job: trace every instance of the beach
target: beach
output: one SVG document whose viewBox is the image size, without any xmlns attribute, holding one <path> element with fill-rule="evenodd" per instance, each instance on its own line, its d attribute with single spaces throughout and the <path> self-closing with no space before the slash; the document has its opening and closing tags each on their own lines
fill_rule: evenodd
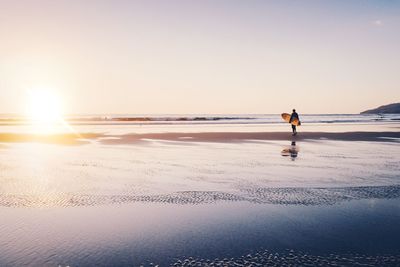
<svg viewBox="0 0 400 267">
<path fill-rule="evenodd" d="M 0 237 L 0 267 L 258 267 L 355 266 L 400 267 L 400 262 L 400 33 L 400 1 L 272 1 L 102 0 L 98 1 L 42 0 L 26 1 L 0 0 Z"/>
<path fill-rule="evenodd" d="M 31 125 L 8 119 L 0 121 L 0 236 L 0 266 L 266 266 L 400 266 L 400 160 L 400 124 L 395 116 L 385 119 L 375 116 L 348 115 L 344 116 L 306 116 L 297 136 L 292 136 L 290 126 L 281 122 L 278 115 L 258 116 L 243 115 L 205 116 L 144 116 L 126 116 L 121 118 L 91 119 L 86 118 L 70 120 L 69 125 L 50 132 L 38 132 Z"/>
</svg>

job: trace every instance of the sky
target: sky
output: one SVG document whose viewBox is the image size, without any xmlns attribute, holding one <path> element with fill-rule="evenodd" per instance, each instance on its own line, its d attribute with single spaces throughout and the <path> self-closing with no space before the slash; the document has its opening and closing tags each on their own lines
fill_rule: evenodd
<svg viewBox="0 0 400 267">
<path fill-rule="evenodd" d="M 300 113 L 355 113 L 382 105 L 400 101 L 400 1 L 341 1 L 187 0 L 142 0 L 85 0 L 0 0 L 0 113 L 18 113 L 24 110 L 27 91 L 39 88 L 49 90 L 60 98 L 65 113 L 187 114 L 266 114 L 287 112 L 294 108 Z"/>
</svg>

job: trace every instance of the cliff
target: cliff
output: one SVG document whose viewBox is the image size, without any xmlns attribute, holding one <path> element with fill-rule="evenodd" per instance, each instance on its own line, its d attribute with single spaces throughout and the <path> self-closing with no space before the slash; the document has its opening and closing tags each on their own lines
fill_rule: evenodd
<svg viewBox="0 0 400 267">
<path fill-rule="evenodd" d="M 392 103 L 394 104 L 384 105 L 377 108 L 364 111 L 359 114 L 389 114 L 387 113 L 394 114 L 400 114 L 400 103 Z"/>
</svg>

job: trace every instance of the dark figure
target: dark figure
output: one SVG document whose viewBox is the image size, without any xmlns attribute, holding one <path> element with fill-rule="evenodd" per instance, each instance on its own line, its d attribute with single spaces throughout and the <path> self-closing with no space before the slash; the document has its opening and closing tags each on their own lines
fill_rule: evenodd
<svg viewBox="0 0 400 267">
<path fill-rule="evenodd" d="M 295 109 L 294 108 L 290 118 L 289 123 L 291 123 L 295 118 L 299 120 L 300 121 L 299 117 Z M 292 125 L 294 124 L 290 125 L 292 126 L 292 130 L 293 134 L 292 134 L 294 137 L 297 133 L 296 125 Z"/>
</svg>

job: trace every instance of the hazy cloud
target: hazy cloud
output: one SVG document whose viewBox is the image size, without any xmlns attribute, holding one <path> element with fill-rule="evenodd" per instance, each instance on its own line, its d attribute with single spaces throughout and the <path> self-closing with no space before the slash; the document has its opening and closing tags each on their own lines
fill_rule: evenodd
<svg viewBox="0 0 400 267">
<path fill-rule="evenodd" d="M 374 20 L 372 23 L 373 25 L 378 26 L 383 26 L 383 21 L 378 19 L 379 20 Z"/>
</svg>

